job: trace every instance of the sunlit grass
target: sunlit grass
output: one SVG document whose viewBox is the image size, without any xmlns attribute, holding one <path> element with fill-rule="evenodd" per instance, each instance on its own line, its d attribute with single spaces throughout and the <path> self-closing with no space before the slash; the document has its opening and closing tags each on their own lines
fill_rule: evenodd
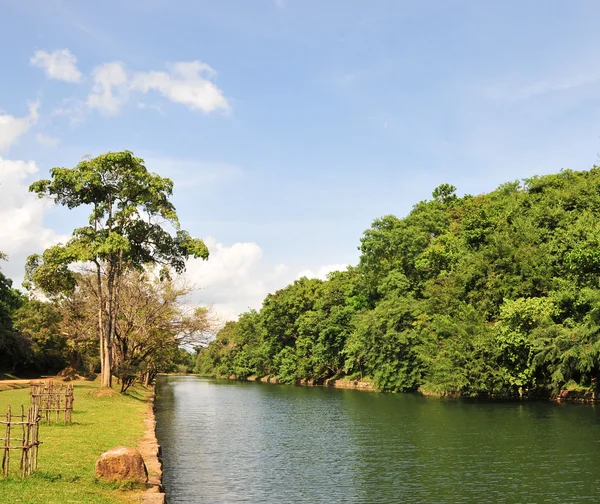
<svg viewBox="0 0 600 504">
<path fill-rule="evenodd" d="M 73 414 L 73 423 L 69 425 L 57 424 L 46 425 L 42 423 L 40 427 L 40 439 L 43 443 L 39 448 L 38 471 L 23 481 L 18 473 L 19 456 L 16 450 L 11 457 L 11 477 L 7 479 L 0 478 L 0 503 L 54 504 L 77 503 L 88 503 L 92 504 L 136 502 L 139 488 L 133 488 L 129 485 L 120 486 L 99 481 L 94 476 L 95 462 L 101 453 L 118 445 L 135 446 L 144 433 L 143 416 L 147 407 L 148 391 L 142 388 L 135 388 L 127 395 L 100 392 L 98 382 L 75 382 L 75 398 Z M 0 392 L 0 414 L 5 414 L 8 404 L 12 405 L 13 412 L 20 411 L 20 405 L 29 405 L 29 388 Z"/>
</svg>

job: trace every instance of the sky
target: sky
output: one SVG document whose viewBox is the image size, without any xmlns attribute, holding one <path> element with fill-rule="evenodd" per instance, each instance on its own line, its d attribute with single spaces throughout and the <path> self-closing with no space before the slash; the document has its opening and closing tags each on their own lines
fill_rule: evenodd
<svg viewBox="0 0 600 504">
<path fill-rule="evenodd" d="M 317 277 L 358 262 L 360 238 L 375 218 L 392 213 L 402 218 L 441 183 L 455 184 L 459 194 L 488 192 L 502 183 L 568 168 L 584 171 L 597 163 L 600 150 L 600 68 L 595 62 L 600 50 L 600 3 L 593 1 L 538 0 L 491 2 L 472 1 L 334 0 L 137 0 L 92 2 L 44 0 L 0 0 L 0 249 L 10 256 L 0 267 L 19 287 L 26 257 L 67 238 L 72 230 L 85 222 L 87 211 L 60 208 L 27 192 L 30 182 L 47 176 L 51 167 L 74 167 L 83 156 L 126 149 L 145 159 L 148 169 L 175 181 L 174 200 L 183 228 L 206 241 L 211 253 L 209 261 L 189 260 L 186 276 L 197 289 L 192 300 L 211 306 L 226 320 L 250 308 L 260 308 L 263 297 L 303 275 Z"/>
</svg>

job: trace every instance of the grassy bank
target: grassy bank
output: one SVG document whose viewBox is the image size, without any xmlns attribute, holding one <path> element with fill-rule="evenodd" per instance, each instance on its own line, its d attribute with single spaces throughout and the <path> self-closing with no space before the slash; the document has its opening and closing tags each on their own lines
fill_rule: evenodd
<svg viewBox="0 0 600 504">
<path fill-rule="evenodd" d="M 22 481 L 18 474 L 19 456 L 15 450 L 11 457 L 11 466 L 15 471 L 10 479 L 0 479 L 0 502 L 35 504 L 55 504 L 78 503 L 100 504 L 138 502 L 140 489 L 97 481 L 94 476 L 95 462 L 101 453 L 118 445 L 135 446 L 144 433 L 143 419 L 150 393 L 142 388 L 134 388 L 128 395 L 100 391 L 98 382 L 75 382 L 75 399 L 72 425 L 40 425 L 40 439 L 43 443 L 39 449 L 38 472 Z M 0 414 L 4 414 L 9 403 L 14 411 L 22 404 L 29 405 L 29 388 L 14 390 L 7 390 L 0 393 Z"/>
</svg>

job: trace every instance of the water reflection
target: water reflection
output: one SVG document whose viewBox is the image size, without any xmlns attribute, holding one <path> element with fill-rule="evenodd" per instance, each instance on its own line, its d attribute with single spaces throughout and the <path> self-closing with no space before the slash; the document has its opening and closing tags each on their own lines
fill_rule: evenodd
<svg viewBox="0 0 600 504">
<path fill-rule="evenodd" d="M 600 428 L 597 408 L 543 403 L 502 403 L 467 401 L 446 401 L 409 395 L 376 394 L 355 391 L 202 380 L 194 377 L 170 377 L 159 380 L 157 410 L 157 433 L 163 450 L 164 480 L 169 503 L 224 503 L 365 502 L 372 503 L 411 502 L 546 502 L 567 503 L 596 502 L 600 496 L 594 477 L 600 466 Z"/>
</svg>

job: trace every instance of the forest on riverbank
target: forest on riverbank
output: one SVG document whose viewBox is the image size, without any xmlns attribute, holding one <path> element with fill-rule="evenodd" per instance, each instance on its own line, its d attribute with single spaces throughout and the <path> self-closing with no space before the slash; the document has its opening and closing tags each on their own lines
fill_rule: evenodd
<svg viewBox="0 0 600 504">
<path fill-rule="evenodd" d="M 244 312 L 236 322 L 228 322 L 208 347 L 199 351 L 196 371 L 205 375 L 223 377 L 276 376 L 283 384 L 343 377 L 367 380 L 383 391 L 417 391 L 442 395 L 547 396 L 563 390 L 597 391 L 600 364 L 600 167 L 587 171 L 564 170 L 559 173 L 506 183 L 486 195 L 457 197 L 455 188 L 447 183 L 434 189 L 431 200 L 418 202 L 404 219 L 391 215 L 376 219 L 360 240 L 360 263 L 344 271 L 331 273 L 326 280 L 302 278 L 265 298 L 261 310 Z"/>
</svg>

